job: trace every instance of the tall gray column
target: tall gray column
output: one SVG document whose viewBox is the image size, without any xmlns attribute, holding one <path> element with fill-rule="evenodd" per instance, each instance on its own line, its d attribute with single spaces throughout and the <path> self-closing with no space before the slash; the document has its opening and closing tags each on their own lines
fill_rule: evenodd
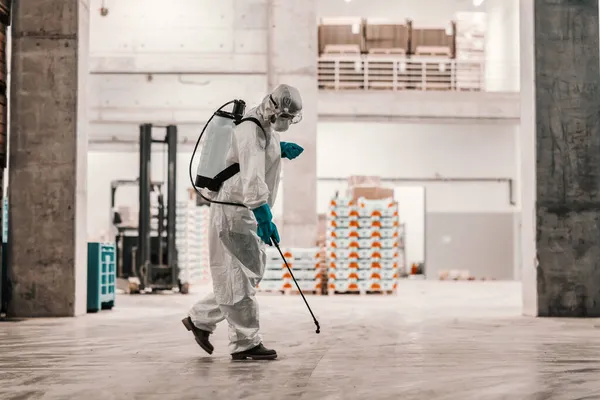
<svg viewBox="0 0 600 400">
<path fill-rule="evenodd" d="M 598 0 L 535 0 L 534 16 L 535 64 L 535 123 L 537 158 L 536 165 L 537 197 L 536 210 L 537 232 L 536 236 L 537 252 L 537 315 L 542 316 L 581 317 L 600 317 L 600 56 Z"/>
<path fill-rule="evenodd" d="M 86 312 L 87 249 L 86 242 L 86 178 L 87 144 L 86 90 L 89 14 L 88 0 L 20 0 L 13 3 L 12 66 L 11 71 L 9 189 L 9 278 L 10 282 L 9 315 L 17 317 L 50 317 L 75 316 Z"/>
<path fill-rule="evenodd" d="M 303 98 L 303 120 L 282 135 L 282 141 L 291 141 L 299 144 L 306 150 L 300 157 L 292 161 L 284 160 L 283 175 L 283 212 L 282 241 L 285 246 L 304 247 L 315 247 L 317 236 L 317 217 L 316 192 L 317 188 L 316 153 L 318 102 L 317 69 L 317 31 L 316 0 L 269 0 L 269 60 L 268 64 L 270 89 L 281 83 L 289 84 L 298 88 Z"/>
</svg>

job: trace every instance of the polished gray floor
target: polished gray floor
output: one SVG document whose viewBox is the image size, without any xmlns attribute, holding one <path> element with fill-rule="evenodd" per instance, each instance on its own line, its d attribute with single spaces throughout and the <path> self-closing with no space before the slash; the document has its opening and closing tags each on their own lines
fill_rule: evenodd
<svg viewBox="0 0 600 400">
<path fill-rule="evenodd" d="M 120 296 L 115 310 L 73 319 L 0 322 L 0 399 L 149 399 L 427 399 L 485 400 L 490 399 L 600 399 L 600 322 L 596 320 L 533 319 L 520 316 L 520 285 L 515 283 L 487 282 L 409 282 L 402 283 L 399 296 L 366 296 L 308 297 L 321 322 L 323 332 L 318 336 L 300 296 L 260 296 L 265 345 L 278 349 L 280 356 L 275 362 L 232 362 L 227 352 L 227 326 L 220 326 L 213 340 L 216 350 L 213 356 L 206 356 L 179 322 L 196 296 L 166 295 Z"/>
</svg>

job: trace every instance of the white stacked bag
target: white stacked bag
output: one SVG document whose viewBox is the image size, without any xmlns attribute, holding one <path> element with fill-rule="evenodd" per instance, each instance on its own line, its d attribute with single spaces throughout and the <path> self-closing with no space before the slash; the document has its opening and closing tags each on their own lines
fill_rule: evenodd
<svg viewBox="0 0 600 400">
<path fill-rule="evenodd" d="M 178 264 L 180 271 L 179 278 L 182 283 L 195 284 L 205 283 L 210 282 L 208 242 L 208 234 L 209 214 L 210 208 L 207 206 L 197 206 L 194 200 L 186 202 L 181 202 L 177 204 L 176 228 L 176 243 L 178 251 Z"/>
</svg>

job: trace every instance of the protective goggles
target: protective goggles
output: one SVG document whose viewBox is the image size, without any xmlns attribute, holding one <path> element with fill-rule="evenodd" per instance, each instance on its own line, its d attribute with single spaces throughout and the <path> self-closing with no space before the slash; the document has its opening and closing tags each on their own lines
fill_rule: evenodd
<svg viewBox="0 0 600 400">
<path fill-rule="evenodd" d="M 289 120 L 291 124 L 296 124 L 302 120 L 302 113 L 294 114 L 287 113 L 283 112 L 276 114 L 276 118 Z"/>
</svg>

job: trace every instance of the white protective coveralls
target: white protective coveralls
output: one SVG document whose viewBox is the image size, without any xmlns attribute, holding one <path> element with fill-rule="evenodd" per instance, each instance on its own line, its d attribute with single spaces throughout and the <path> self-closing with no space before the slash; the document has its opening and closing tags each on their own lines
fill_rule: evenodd
<svg viewBox="0 0 600 400">
<path fill-rule="evenodd" d="M 263 277 L 266 261 L 265 245 L 257 234 L 257 222 L 251 210 L 255 209 L 267 203 L 272 208 L 275 202 L 280 180 L 281 162 L 280 135 L 271 128 L 273 123 L 277 124 L 274 102 L 287 105 L 287 112 L 293 112 L 296 105 L 301 109 L 301 99 L 296 89 L 281 84 L 257 106 L 246 113 L 245 117 L 253 117 L 259 120 L 267 135 L 254 123 L 249 121 L 243 122 L 235 128 L 231 147 L 227 156 L 227 164 L 240 163 L 240 172 L 225 182 L 217 194 L 212 193 L 211 200 L 245 204 L 247 208 L 211 203 L 209 235 L 210 268 L 213 282 L 213 292 L 194 305 L 188 314 L 196 327 L 212 333 L 218 323 L 226 319 L 229 325 L 230 353 L 236 353 L 251 349 L 263 342 L 259 332 L 259 311 L 254 289 Z"/>
</svg>

